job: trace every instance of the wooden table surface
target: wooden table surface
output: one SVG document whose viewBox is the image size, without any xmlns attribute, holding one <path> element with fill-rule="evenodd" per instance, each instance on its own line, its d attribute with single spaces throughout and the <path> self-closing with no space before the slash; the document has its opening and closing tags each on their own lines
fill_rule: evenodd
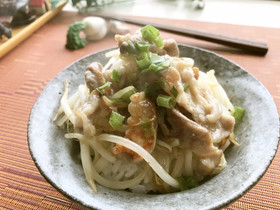
<svg viewBox="0 0 280 210">
<path fill-rule="evenodd" d="M 111 47 L 116 46 L 112 33 L 106 36 L 103 40 L 89 43 L 85 48 L 71 52 L 65 48 L 67 30 L 70 24 L 84 18 L 76 13 L 62 11 L 57 16 L 9 53 L 0 59 L 0 208 L 7 209 L 83 209 L 78 205 L 67 199 L 46 182 L 35 166 L 29 153 L 27 141 L 27 124 L 31 108 L 42 90 L 50 80 L 67 66 L 76 60 L 88 54 Z M 179 42 L 213 51 L 233 61 L 243 67 L 257 78 L 268 90 L 274 99 L 279 112 L 280 109 L 280 29 L 223 24 L 170 19 L 135 17 L 134 18 L 202 30 L 215 33 L 266 42 L 269 47 L 268 53 L 264 56 L 255 55 L 228 47 L 162 32 L 163 38 L 173 37 Z M 257 185 L 237 201 L 230 205 L 227 209 L 280 209 L 280 153 L 279 149 L 270 167 Z M 133 33 L 139 27 L 127 24 Z"/>
</svg>

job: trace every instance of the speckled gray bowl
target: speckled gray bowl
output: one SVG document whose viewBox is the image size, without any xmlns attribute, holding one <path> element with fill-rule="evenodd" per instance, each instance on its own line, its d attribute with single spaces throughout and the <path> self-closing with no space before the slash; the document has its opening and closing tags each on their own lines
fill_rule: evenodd
<svg viewBox="0 0 280 210">
<path fill-rule="evenodd" d="M 266 88 L 250 74 L 239 66 L 228 60 L 214 53 L 193 47 L 180 45 L 181 56 L 194 58 L 196 66 L 205 71 L 215 69 L 217 77 L 231 98 L 233 96 L 233 104 L 246 108 L 246 113 L 241 124 L 236 127 L 236 133 L 240 146 L 230 147 L 226 152 L 226 158 L 229 165 L 219 174 L 200 186 L 189 191 L 160 195 L 148 195 L 136 194 L 124 191 L 111 190 L 98 185 L 98 195 L 93 194 L 85 179 L 81 165 L 77 157 L 79 149 L 77 143 L 65 139 L 63 130 L 56 126 L 52 120 L 57 110 L 64 87 L 63 81 L 67 79 L 70 83 L 70 95 L 74 92 L 79 84 L 84 83 L 83 74 L 85 67 L 93 61 L 107 62 L 103 54 L 107 51 L 98 52 L 83 58 L 70 65 L 55 77 L 46 87 L 36 102 L 31 112 L 28 128 L 28 139 L 30 152 L 35 163 L 42 174 L 56 189 L 69 198 L 79 203 L 85 207 L 100 209 L 209 209 L 224 207 L 240 197 L 258 182 L 269 166 L 276 152 L 278 144 L 279 124 L 278 112 L 273 100 Z"/>
</svg>

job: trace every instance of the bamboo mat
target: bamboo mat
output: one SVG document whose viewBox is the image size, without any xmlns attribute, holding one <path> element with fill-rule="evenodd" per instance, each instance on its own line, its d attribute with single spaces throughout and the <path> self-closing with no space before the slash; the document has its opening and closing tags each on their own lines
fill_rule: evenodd
<svg viewBox="0 0 280 210">
<path fill-rule="evenodd" d="M 85 48 L 75 51 L 65 50 L 66 34 L 69 24 L 83 18 L 77 14 L 69 12 L 62 12 L 0 60 L 0 209 L 83 209 L 78 205 L 67 199 L 46 182 L 35 166 L 30 156 L 27 141 L 27 125 L 29 114 L 33 104 L 45 86 L 55 75 L 77 59 L 90 53 L 116 46 L 113 35 L 108 35 L 102 41 L 89 43 Z M 252 27 L 181 20 L 161 19 L 152 18 L 146 20 L 203 30 L 216 33 L 267 42 L 269 50 L 266 56 L 258 56 L 230 48 L 218 45 L 166 33 L 162 33 L 164 38 L 173 37 L 179 42 L 204 48 L 218 53 L 238 63 L 251 73 L 265 85 L 275 100 L 278 110 L 280 110 L 280 77 L 279 73 L 280 67 L 280 29 Z M 279 148 L 276 156 L 268 170 L 258 184 L 237 201 L 230 205 L 227 209 L 280 209 L 280 153 Z M 138 27 L 130 25 L 132 34 Z M 138 19 L 146 19 L 142 17 Z"/>
</svg>

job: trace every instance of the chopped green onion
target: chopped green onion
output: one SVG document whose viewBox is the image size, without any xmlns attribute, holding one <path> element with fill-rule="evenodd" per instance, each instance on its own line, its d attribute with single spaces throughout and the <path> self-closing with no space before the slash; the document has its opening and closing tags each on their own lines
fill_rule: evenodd
<svg viewBox="0 0 280 210">
<path fill-rule="evenodd" d="M 137 91 L 137 89 L 135 88 L 133 89 L 132 89 L 123 94 L 124 95 L 120 98 L 124 99 L 122 100 L 128 103 L 130 103 L 130 99 L 131 95 L 135 94 Z"/>
<path fill-rule="evenodd" d="M 149 55 L 150 63 L 151 63 L 148 67 L 140 69 L 141 71 L 142 69 L 141 73 L 150 72 L 148 71 L 153 71 L 157 72 L 165 69 L 169 67 L 170 65 L 170 61 L 168 61 L 162 56 L 160 56 L 154 53 L 149 53 Z"/>
<path fill-rule="evenodd" d="M 155 70 L 156 72 L 166 69 L 170 66 L 170 61 L 165 60 L 164 62 L 158 63 L 157 64 L 157 69 Z"/>
<path fill-rule="evenodd" d="M 102 90 L 106 88 L 107 87 L 108 87 L 113 83 L 109 82 L 107 82 L 105 83 L 99 87 L 98 86 L 98 90 Z"/>
<path fill-rule="evenodd" d="M 165 95 L 160 94 L 157 98 L 157 105 L 161 107 L 169 108 L 173 108 L 175 106 L 176 102 L 173 97 Z"/>
<path fill-rule="evenodd" d="M 127 46 L 123 49 L 125 51 L 122 53 L 127 53 L 134 56 L 138 57 L 141 53 L 148 53 L 149 51 L 149 43 L 147 42 L 142 42 L 140 41 L 135 43 L 130 40 L 126 42 Z"/>
<path fill-rule="evenodd" d="M 150 25 L 147 25 L 141 29 L 141 31 L 143 38 L 151 43 L 155 43 L 157 47 L 162 48 L 163 46 L 163 44 L 161 36 L 159 30 L 154 27 Z"/>
<path fill-rule="evenodd" d="M 105 96 L 102 96 L 102 98 L 105 103 L 108 107 L 112 107 L 113 106 L 117 108 L 127 108 L 128 104 L 120 99 L 110 99 Z"/>
<path fill-rule="evenodd" d="M 151 71 L 155 71 L 155 73 L 157 69 L 157 65 L 155 64 L 151 64 L 149 67 L 141 71 L 143 72 L 140 73 L 145 73 Z"/>
<path fill-rule="evenodd" d="M 178 184 L 179 182 L 179 187 L 181 191 L 190 189 L 198 186 L 198 182 L 191 176 L 184 176 L 177 178 Z"/>
<path fill-rule="evenodd" d="M 137 92 L 137 89 L 133 86 L 129 86 L 127 87 L 122 89 L 115 93 L 111 98 L 112 101 L 117 100 L 115 99 L 129 103 L 130 101 L 130 96 Z"/>
<path fill-rule="evenodd" d="M 128 105 L 128 103 L 123 101 L 122 99 L 109 99 L 111 100 L 111 104 L 112 102 L 114 106 L 118 108 L 126 108 Z"/>
<path fill-rule="evenodd" d="M 185 91 L 189 88 L 189 84 L 185 83 L 187 84 L 184 84 L 184 91 Z"/>
<path fill-rule="evenodd" d="M 128 53 L 134 55 L 134 56 L 138 56 L 139 55 L 139 51 L 138 50 L 133 42 L 129 40 L 128 42 L 127 42 L 129 47 L 128 48 Z"/>
<path fill-rule="evenodd" d="M 178 97 L 178 92 L 177 88 L 173 85 L 172 89 L 170 91 L 176 99 L 177 95 Z"/>
<path fill-rule="evenodd" d="M 242 120 L 243 117 L 245 112 L 245 109 L 241 107 L 235 106 L 234 108 L 234 112 L 232 116 L 237 120 Z"/>
<path fill-rule="evenodd" d="M 151 64 L 151 61 L 147 53 L 145 53 L 144 58 L 140 60 L 136 60 L 137 64 L 139 68 L 140 69 L 144 69 L 148 68 Z"/>
<path fill-rule="evenodd" d="M 113 110 L 109 119 L 109 123 L 114 130 L 118 130 L 123 124 L 125 117 L 114 111 Z"/>
<path fill-rule="evenodd" d="M 147 42 L 136 42 L 136 46 L 140 52 L 141 53 L 145 52 L 149 52 L 149 48 L 148 50 L 149 46 L 149 43 Z"/>
<path fill-rule="evenodd" d="M 154 53 L 150 53 L 150 58 L 153 64 L 154 63 L 161 63 L 165 61 L 165 58 L 162 56 L 160 56 Z"/>
<path fill-rule="evenodd" d="M 152 137 L 155 133 L 155 131 L 152 124 L 152 120 L 151 119 L 147 119 L 142 121 L 141 120 L 140 125 L 142 130 L 144 134 L 145 138 L 149 138 Z"/>
<path fill-rule="evenodd" d="M 111 98 L 110 101 L 111 99 L 112 103 L 119 103 L 123 102 L 123 100 L 119 98 L 114 98 L 116 99 Z"/>
<path fill-rule="evenodd" d="M 111 79 L 115 82 L 118 83 L 120 81 L 122 73 L 118 70 L 114 69 L 111 75 Z"/>
<path fill-rule="evenodd" d="M 154 41 L 157 47 L 161 48 L 165 47 L 164 46 L 161 36 L 158 36 Z"/>
</svg>

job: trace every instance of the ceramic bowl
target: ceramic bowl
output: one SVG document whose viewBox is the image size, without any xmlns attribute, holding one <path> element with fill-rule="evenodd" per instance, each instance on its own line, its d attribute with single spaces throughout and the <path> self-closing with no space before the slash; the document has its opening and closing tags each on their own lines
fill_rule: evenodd
<svg viewBox="0 0 280 210">
<path fill-rule="evenodd" d="M 86 181 L 81 164 L 78 158 L 79 148 L 78 143 L 64 138 L 64 131 L 52 121 L 57 111 L 64 88 L 64 80 L 68 80 L 70 89 L 69 96 L 75 91 L 79 84 L 84 83 L 84 68 L 93 61 L 98 61 L 105 64 L 107 60 L 104 55 L 109 49 L 86 56 L 67 67 L 54 78 L 46 87 L 38 98 L 31 111 L 28 127 L 28 142 L 31 155 L 38 169 L 48 182 L 64 195 L 85 207 L 97 209 L 169 209 L 211 209 L 225 207 L 242 196 L 259 181 L 269 166 L 276 152 L 278 144 L 279 120 L 277 109 L 271 96 L 267 90 L 260 82 L 244 69 L 227 59 L 212 52 L 189 46 L 180 45 L 181 56 L 193 58 L 200 70 L 207 71 L 215 68 L 217 78 L 232 99 L 232 103 L 245 108 L 246 112 L 242 122 L 236 126 L 235 131 L 240 146 L 233 146 L 227 149 L 225 153 L 228 164 L 222 172 L 201 185 L 190 190 L 174 193 L 157 195 L 145 194 L 139 194 L 118 190 L 114 190 L 98 185 L 98 194 L 94 194 Z"/>
</svg>

